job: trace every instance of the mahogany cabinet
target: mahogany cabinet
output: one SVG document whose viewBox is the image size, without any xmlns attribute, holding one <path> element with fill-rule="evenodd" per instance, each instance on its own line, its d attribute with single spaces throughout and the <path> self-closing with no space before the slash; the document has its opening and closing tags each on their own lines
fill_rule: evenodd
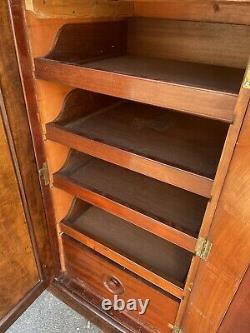
<svg viewBox="0 0 250 333">
<path fill-rule="evenodd" d="M 26 236 L 34 252 L 34 278 L 32 283 L 23 281 L 23 291 L 6 305 L 1 320 L 3 331 L 17 316 L 43 289 L 49 287 L 52 292 L 101 327 L 104 331 L 141 332 L 207 333 L 226 332 L 248 333 L 250 326 L 245 290 L 250 278 L 243 279 L 250 262 L 250 75 L 248 64 L 250 49 L 250 1 L 76 1 L 5 0 L 1 7 L 1 43 L 7 47 L 1 49 L 2 102 L 1 109 L 11 149 L 24 210 L 28 225 L 25 235 L 21 235 L 21 244 Z M 133 299 L 150 299 L 146 312 L 106 310 L 101 307 L 103 299 L 113 300 L 115 295 L 126 301 Z M 15 236 L 19 226 L 13 227 L 18 218 L 12 215 L 11 227 L 1 237 L 8 246 L 8 233 Z M 241 325 L 234 323 L 241 314 L 245 322 Z M 7 214 L 4 210 L 0 222 L 6 224 Z M 3 285 L 10 285 L 1 276 Z M 5 262 L 4 271 L 11 268 Z M 8 166 L 4 156 L 2 165 Z M 24 259 L 22 270 L 28 265 Z M 1 188 L 9 186 L 3 182 Z"/>
</svg>

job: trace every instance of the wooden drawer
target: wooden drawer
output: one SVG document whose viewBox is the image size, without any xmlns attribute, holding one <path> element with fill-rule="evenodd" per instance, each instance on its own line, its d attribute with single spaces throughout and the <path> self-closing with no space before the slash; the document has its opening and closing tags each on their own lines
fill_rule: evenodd
<svg viewBox="0 0 250 333">
<path fill-rule="evenodd" d="M 126 300 L 131 299 L 150 299 L 149 304 L 145 313 L 140 315 L 138 311 L 130 311 L 124 310 L 123 314 L 135 320 L 142 326 L 150 329 L 154 331 L 167 332 L 172 332 L 167 325 L 174 324 L 179 305 L 178 300 L 171 296 L 163 293 L 143 282 L 141 279 L 137 278 L 110 261 L 104 258 L 90 249 L 67 236 L 63 235 L 63 243 L 65 255 L 66 272 L 73 278 L 78 279 L 83 288 L 89 290 L 98 297 L 100 308 L 103 298 L 110 299 L 113 303 L 114 295 L 118 295 L 122 299 Z"/>
</svg>

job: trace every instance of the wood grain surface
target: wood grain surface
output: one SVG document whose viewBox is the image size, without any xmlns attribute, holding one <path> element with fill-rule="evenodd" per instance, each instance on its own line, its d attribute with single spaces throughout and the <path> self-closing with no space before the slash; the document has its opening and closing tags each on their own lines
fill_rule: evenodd
<svg viewBox="0 0 250 333">
<path fill-rule="evenodd" d="M 0 118 L 0 156 L 1 160 L 0 167 L 0 239 L 0 313 L 0 319 L 9 311 L 35 286 L 39 279 L 31 242 L 19 191 L 18 184 L 15 173 L 3 125 L 2 118 Z"/>
<path fill-rule="evenodd" d="M 124 315 L 132 318 L 142 326 L 145 326 L 154 331 L 158 330 L 164 333 L 172 331 L 168 328 L 168 324 L 173 324 L 178 307 L 178 301 L 167 294 L 162 293 L 146 284 L 141 280 L 137 279 L 122 268 L 116 265 L 112 265 L 111 263 L 84 246 L 74 241 L 68 237 L 64 235 L 63 240 L 65 251 L 66 261 L 66 265 L 69 275 L 78 279 L 83 294 L 85 289 L 90 290 L 99 297 L 98 307 L 104 297 L 113 299 L 114 294 L 119 294 L 123 299 L 127 300 L 130 298 L 142 298 L 140 299 L 150 298 L 150 303 L 148 309 L 145 314 L 141 316 L 136 312 L 123 311 Z M 115 285 L 111 291 L 112 281 L 115 281 Z M 116 316 L 117 311 L 113 311 L 114 319 Z M 120 285 L 122 290 L 117 290 Z"/>
<path fill-rule="evenodd" d="M 250 106 L 248 108 L 241 131 L 224 185 L 222 192 L 215 214 L 209 235 L 209 238 L 213 245 L 208 261 L 201 263 L 196 278 L 182 326 L 185 332 L 199 333 L 201 331 L 205 333 L 213 333 L 217 331 L 226 311 L 229 306 L 242 278 L 250 262 L 250 245 L 249 241 L 250 235 L 250 183 L 249 179 L 250 171 L 250 145 L 249 141 L 250 129 Z M 246 95 L 249 95 L 249 91 L 246 91 Z"/>
<path fill-rule="evenodd" d="M 250 265 L 248 269 L 244 276 L 235 296 L 233 300 L 219 329 L 218 333 L 247 333 L 250 329 L 250 290 L 249 285 L 250 287 Z"/>
<path fill-rule="evenodd" d="M 173 20 L 181 20 L 196 21 L 213 22 L 228 23 L 243 24 L 250 25 L 249 0 L 215 0 L 189 1 L 187 6 L 187 1 L 173 0 L 164 1 L 162 0 L 155 1 L 149 0 L 134 0 L 134 15 L 137 16 L 148 17 L 167 18 Z"/>
</svg>

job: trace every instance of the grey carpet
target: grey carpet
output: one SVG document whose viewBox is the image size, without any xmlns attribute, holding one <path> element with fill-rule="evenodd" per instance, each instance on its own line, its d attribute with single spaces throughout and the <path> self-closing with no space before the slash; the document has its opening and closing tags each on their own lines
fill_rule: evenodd
<svg viewBox="0 0 250 333">
<path fill-rule="evenodd" d="M 73 333 L 79 333 L 83 332 L 90 333 L 101 333 L 101 330 L 89 322 L 83 317 L 69 307 L 51 294 L 49 292 L 45 291 L 23 314 L 5 333 Z"/>
</svg>

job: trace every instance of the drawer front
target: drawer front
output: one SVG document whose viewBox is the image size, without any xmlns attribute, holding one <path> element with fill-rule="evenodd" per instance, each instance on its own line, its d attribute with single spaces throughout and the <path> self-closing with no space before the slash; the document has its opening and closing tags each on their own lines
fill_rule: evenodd
<svg viewBox="0 0 250 333">
<path fill-rule="evenodd" d="M 148 298 L 149 302 L 146 312 L 143 314 L 139 314 L 141 307 L 137 305 L 137 310 L 129 311 L 125 308 L 123 314 L 145 327 L 155 331 L 166 332 L 171 332 L 167 324 L 174 324 L 179 305 L 178 301 L 164 294 L 128 273 L 117 265 L 108 260 L 72 239 L 63 235 L 63 241 L 65 256 L 65 264 L 67 273 L 72 277 L 81 280 L 81 285 L 99 297 L 99 305 L 101 308 L 101 303 L 104 298 L 109 299 L 114 303 L 114 297 L 125 300 L 125 302 L 130 299 L 140 299 L 144 302 Z"/>
</svg>

